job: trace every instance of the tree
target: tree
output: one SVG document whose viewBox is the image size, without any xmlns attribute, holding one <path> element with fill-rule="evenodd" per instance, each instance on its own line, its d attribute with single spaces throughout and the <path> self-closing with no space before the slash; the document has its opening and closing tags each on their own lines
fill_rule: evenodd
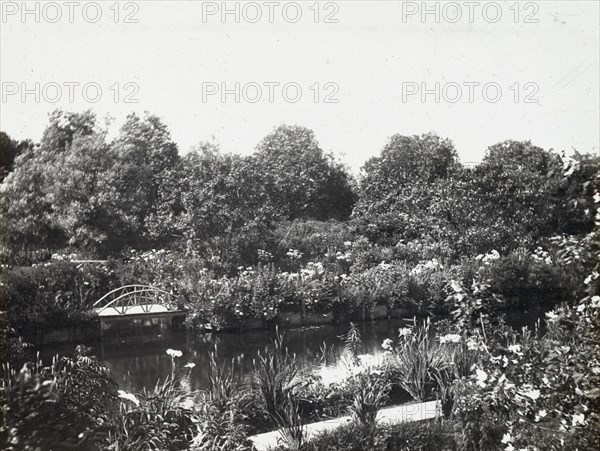
<svg viewBox="0 0 600 451">
<path fill-rule="evenodd" d="M 558 230 L 559 210 L 560 201 L 559 186 L 564 168 L 560 157 L 556 154 L 533 145 L 529 142 L 506 141 L 489 147 L 481 165 L 477 166 L 472 173 L 469 189 L 476 193 L 478 201 L 472 206 L 478 213 L 481 222 L 479 228 L 490 236 L 495 236 L 496 247 L 507 250 L 517 245 L 535 242 L 539 237 L 551 235 Z"/>
<path fill-rule="evenodd" d="M 135 216 L 130 210 L 128 203 L 118 191 L 118 161 L 114 152 L 106 141 L 106 132 L 100 132 L 90 136 L 77 136 L 73 138 L 68 150 L 57 159 L 57 166 L 61 169 L 53 172 L 48 192 L 52 202 L 52 220 L 64 233 L 68 239 L 67 245 L 101 256 L 118 253 L 139 233 L 139 225 Z"/>
<path fill-rule="evenodd" d="M 320 220 L 335 219 L 345 219 L 350 215 L 355 199 L 351 178 L 344 167 L 335 161 L 332 155 L 324 153 L 320 147 L 312 131 L 302 126 L 281 125 L 268 135 L 258 144 L 255 159 L 263 178 L 264 188 L 272 205 L 276 207 L 282 219 L 316 219 Z"/>
<path fill-rule="evenodd" d="M 14 168 L 14 164 L 17 156 L 28 150 L 32 150 L 34 147 L 33 141 L 27 140 L 18 142 L 12 139 L 4 132 L 0 132 L 0 183 L 2 183 L 5 178 Z"/>
<path fill-rule="evenodd" d="M 354 211 L 354 217 L 361 231 L 371 239 L 393 245 L 401 239 L 412 239 L 424 236 L 434 225 L 431 218 L 430 211 L 437 189 L 442 188 L 459 169 L 457 153 L 451 141 L 432 134 L 417 136 L 403 136 L 398 134 L 391 137 L 379 156 L 369 159 L 363 167 L 359 188 L 359 199 Z"/>
<path fill-rule="evenodd" d="M 534 245 L 540 239 L 559 233 L 589 231 L 591 226 L 586 209 L 591 208 L 591 187 L 584 180 L 590 180 L 594 172 L 593 158 L 577 156 L 569 167 L 565 165 L 560 155 L 535 146 L 528 141 L 506 141 L 489 147 L 481 164 L 472 169 L 463 170 L 450 180 L 450 184 L 445 191 L 440 191 L 430 210 L 438 218 L 447 218 L 443 233 L 439 238 L 452 243 L 460 253 L 484 253 L 492 249 L 505 253 L 517 247 Z"/>
<path fill-rule="evenodd" d="M 132 237 L 132 246 L 137 247 L 165 246 L 171 233 L 170 228 L 163 229 L 162 225 L 180 213 L 173 199 L 175 186 L 174 181 L 178 174 L 180 160 L 176 144 L 172 140 L 167 126 L 157 116 L 147 113 L 142 119 L 134 113 L 128 116 L 116 140 L 112 143 L 111 148 L 115 156 L 115 176 L 116 190 L 127 210 L 136 220 L 138 229 Z"/>
<path fill-rule="evenodd" d="M 53 221 L 53 201 L 50 195 L 54 175 L 61 170 L 58 162 L 63 154 L 67 151 L 75 137 L 89 136 L 96 132 L 95 115 L 88 111 L 81 113 L 67 113 L 57 109 L 50 116 L 50 123 L 45 130 L 39 147 L 26 146 L 14 162 L 14 169 L 5 180 L 6 217 L 9 243 L 13 249 L 59 247 L 65 244 L 67 238 L 60 226 Z"/>
<path fill-rule="evenodd" d="M 220 257 L 222 261 L 247 261 L 256 257 L 256 247 L 269 229 L 276 215 L 260 183 L 261 177 L 260 171 L 253 158 L 230 154 L 223 154 L 215 144 L 201 143 L 196 149 L 183 158 L 183 170 L 180 182 L 181 190 L 181 202 L 184 212 L 181 216 L 180 227 L 183 236 L 192 241 L 195 248 L 201 248 Z"/>
</svg>

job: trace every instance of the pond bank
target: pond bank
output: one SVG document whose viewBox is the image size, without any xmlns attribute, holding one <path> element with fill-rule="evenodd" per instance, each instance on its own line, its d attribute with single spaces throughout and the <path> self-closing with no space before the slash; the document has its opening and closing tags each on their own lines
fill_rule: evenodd
<svg viewBox="0 0 600 451">
<path fill-rule="evenodd" d="M 377 418 L 377 422 L 381 424 L 394 424 L 405 422 L 419 421 L 434 418 L 441 414 L 439 401 L 430 401 L 425 403 L 405 404 L 381 409 L 378 414 Z M 319 434 L 324 432 L 333 430 L 352 421 L 350 416 L 341 417 L 305 425 L 305 434 L 306 440 L 310 440 Z M 281 436 L 280 430 L 278 430 L 249 437 L 257 451 L 267 451 L 272 448 L 276 447 Z"/>
<path fill-rule="evenodd" d="M 23 331 L 22 335 L 26 341 L 36 346 L 71 344 L 78 344 L 82 343 L 91 345 L 101 343 L 110 344 L 114 343 L 162 341 L 172 333 L 182 332 L 186 330 L 184 323 L 185 319 L 185 312 L 173 317 L 157 317 L 138 315 L 134 317 L 113 317 L 100 319 L 96 317 L 84 322 L 59 326 L 44 327 Z M 359 322 L 386 319 L 411 317 L 414 313 L 407 309 L 390 309 L 385 305 L 378 305 L 370 311 L 366 310 L 356 318 L 343 313 L 330 311 L 321 313 L 282 312 L 274 320 L 265 320 L 258 318 L 251 318 L 235 321 L 221 327 L 217 327 L 209 324 L 195 332 L 202 333 L 225 332 L 238 332 L 273 329 L 277 326 L 287 328 L 332 324 L 347 323 L 351 320 Z"/>
</svg>

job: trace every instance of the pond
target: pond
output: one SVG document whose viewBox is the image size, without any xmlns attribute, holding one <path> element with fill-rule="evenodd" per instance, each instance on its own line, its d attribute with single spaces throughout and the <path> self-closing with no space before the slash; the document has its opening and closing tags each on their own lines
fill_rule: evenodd
<svg viewBox="0 0 600 451">
<path fill-rule="evenodd" d="M 144 343 L 129 343 L 97 345 L 93 348 L 95 353 L 111 371 L 120 388 L 129 391 L 138 391 L 145 387 L 150 388 L 171 372 L 171 357 L 165 353 L 167 349 L 181 350 L 183 354 L 181 358 L 176 359 L 181 370 L 187 374 L 188 370 L 181 367 L 188 363 L 196 364 L 190 373 L 190 389 L 205 389 L 208 385 L 209 353 L 217 350 L 219 361 L 231 367 L 231 361 L 234 360 L 238 379 L 249 380 L 252 373 L 253 361 L 259 351 L 263 352 L 271 346 L 276 334 L 275 330 L 259 330 L 255 331 L 207 333 L 195 334 L 182 332 L 169 334 L 161 340 Z M 290 353 L 296 354 L 303 369 L 321 369 L 324 379 L 335 378 L 337 366 L 344 357 L 344 336 L 349 328 L 349 324 L 328 324 L 324 325 L 281 330 L 284 334 L 284 343 Z M 360 323 L 357 325 L 362 337 L 362 354 L 368 355 L 372 360 L 382 356 L 383 352 L 381 345 L 384 339 L 396 336 L 398 329 L 412 323 L 412 319 L 392 319 Z M 40 350 L 42 358 L 46 360 L 56 353 L 65 354 L 72 352 L 73 346 L 46 346 Z M 322 360 L 324 342 L 327 346 L 327 363 Z"/>
<path fill-rule="evenodd" d="M 171 358 L 166 354 L 167 349 L 181 350 L 183 356 L 176 359 L 181 371 L 190 372 L 182 367 L 189 362 L 195 365 L 191 371 L 189 381 L 191 390 L 202 389 L 208 387 L 209 352 L 217 350 L 219 363 L 231 366 L 232 358 L 235 362 L 237 380 L 249 381 L 252 373 L 253 362 L 259 351 L 263 352 L 270 347 L 276 334 L 275 330 L 258 330 L 254 331 L 207 333 L 194 334 L 190 332 L 169 333 L 158 341 L 154 339 L 149 342 L 129 342 L 110 344 L 99 344 L 94 347 L 94 352 L 111 371 L 120 388 L 129 391 L 138 391 L 145 387 L 150 388 L 171 372 Z M 296 354 L 303 369 L 309 369 L 319 373 L 325 382 L 332 382 L 344 376 L 343 368 L 344 354 L 344 337 L 350 326 L 346 324 L 330 324 L 282 330 L 285 344 L 290 352 Z M 381 359 L 384 351 L 381 345 L 384 339 L 396 337 L 399 328 L 412 324 L 412 317 L 357 323 L 362 339 L 362 352 L 367 360 L 376 361 Z M 543 314 L 543 310 L 512 312 L 505 314 L 507 322 L 515 327 L 530 326 Z M 46 346 L 40 350 L 44 361 L 57 353 L 66 354 L 72 352 L 73 346 Z M 327 362 L 323 361 L 323 344 L 327 346 Z"/>
</svg>

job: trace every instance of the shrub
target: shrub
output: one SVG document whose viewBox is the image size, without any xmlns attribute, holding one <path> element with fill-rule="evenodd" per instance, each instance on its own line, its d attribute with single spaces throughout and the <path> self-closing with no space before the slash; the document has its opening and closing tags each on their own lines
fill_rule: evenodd
<svg viewBox="0 0 600 451">
<path fill-rule="evenodd" d="M 117 445 L 119 449 L 143 450 L 147 449 L 182 450 L 187 448 L 197 434 L 197 416 L 192 409 L 185 406 L 186 402 L 191 399 L 192 395 L 178 386 L 178 381 L 169 375 L 163 382 L 159 381 L 151 391 L 144 388 L 141 393 L 133 395 L 122 392 L 119 396 L 125 400 L 121 402 L 119 415 L 115 432 L 110 436 L 110 442 Z"/>
<path fill-rule="evenodd" d="M 443 449 L 441 450 L 455 449 L 454 440 L 451 422 L 441 423 L 437 420 L 426 420 L 422 421 L 378 426 L 375 430 L 353 423 L 318 435 L 303 447 L 303 451 L 409 451 Z"/>
<path fill-rule="evenodd" d="M 83 266 L 62 260 L 54 260 L 45 263 L 23 268 L 12 268 L 6 271 L 6 284 L 3 288 L 7 300 L 9 321 L 16 330 L 20 332 L 29 327 L 38 327 L 42 325 L 60 325 L 87 319 L 91 317 L 89 311 L 95 301 L 117 284 L 111 261 L 107 265 L 101 264 L 88 264 Z"/>
<path fill-rule="evenodd" d="M 306 221 L 296 220 L 296 221 L 280 223 L 273 232 L 274 238 L 278 246 L 273 250 L 273 254 L 277 261 L 281 262 L 282 270 L 295 272 L 295 267 L 286 256 L 289 249 L 298 250 L 302 257 L 300 263 L 306 263 L 319 260 L 325 256 L 335 266 L 337 252 L 345 253 L 349 247 L 345 244 L 353 242 L 353 235 L 346 223 L 335 221 L 322 222 L 318 221 Z"/>
<path fill-rule="evenodd" d="M 111 426 L 117 406 L 117 392 L 115 382 L 110 378 L 108 369 L 88 354 L 88 350 L 79 346 L 72 357 L 55 357 L 49 366 L 44 366 L 40 360 L 26 364 L 18 372 L 5 363 L 0 384 L 0 400 L 3 407 L 0 422 L 0 442 L 5 444 L 7 450 L 62 449 L 101 449 L 106 443 L 106 435 Z"/>
<path fill-rule="evenodd" d="M 526 250 L 522 248 L 513 251 L 504 257 L 485 262 L 485 257 L 480 260 L 479 276 L 489 281 L 491 291 L 496 294 L 502 296 L 509 301 L 507 305 L 512 307 L 525 308 L 537 305 L 551 306 L 562 300 L 570 299 L 574 296 L 578 298 L 583 296 L 581 288 L 577 289 L 577 285 L 583 280 L 584 276 L 582 265 L 572 264 L 565 265 L 558 261 L 559 257 L 539 247 L 532 252 Z"/>
</svg>

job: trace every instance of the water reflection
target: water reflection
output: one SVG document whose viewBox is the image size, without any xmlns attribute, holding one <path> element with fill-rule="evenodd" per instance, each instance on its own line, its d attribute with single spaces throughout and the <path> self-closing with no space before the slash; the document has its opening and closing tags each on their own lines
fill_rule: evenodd
<svg viewBox="0 0 600 451">
<path fill-rule="evenodd" d="M 132 391 L 154 386 L 159 379 L 162 379 L 171 372 L 171 359 L 165 351 L 170 348 L 181 350 L 184 355 L 177 360 L 182 374 L 190 373 L 189 369 L 182 367 L 188 363 L 195 363 L 189 378 L 190 389 L 202 389 L 208 386 L 209 353 L 217 349 L 219 360 L 230 366 L 233 358 L 238 380 L 250 380 L 253 360 L 259 351 L 263 352 L 271 347 L 275 333 L 274 329 L 239 333 L 208 333 L 195 335 L 183 333 L 173 334 L 159 343 L 105 345 L 95 350 L 110 370 L 122 389 Z M 285 330 L 284 342 L 290 353 L 296 354 L 303 368 L 317 368 L 325 366 L 329 368 L 321 373 L 328 382 L 334 379 L 343 357 L 344 341 L 341 337 L 348 331 L 349 325 L 325 325 Z M 368 360 L 381 358 L 383 352 L 381 344 L 385 338 L 396 336 L 398 328 L 405 326 L 410 321 L 403 319 L 392 319 L 358 324 L 363 342 L 361 352 L 371 356 Z M 322 360 L 324 342 L 327 347 L 327 363 Z"/>
<path fill-rule="evenodd" d="M 140 391 L 143 387 L 152 388 L 158 380 L 163 379 L 171 372 L 171 359 L 165 351 L 170 348 L 183 351 L 182 357 L 177 359 L 182 375 L 190 374 L 189 387 L 193 390 L 202 389 L 208 386 L 209 353 L 217 349 L 220 362 L 224 362 L 231 367 L 231 360 L 235 362 L 237 380 L 249 381 L 252 373 L 252 363 L 259 351 L 263 352 L 271 347 L 275 330 L 259 330 L 235 333 L 229 332 L 195 334 L 182 332 L 163 335 L 160 341 L 96 345 L 95 352 L 110 369 L 120 388 L 129 391 Z M 331 324 L 285 330 L 284 342 L 290 352 L 297 355 L 303 367 L 318 369 L 326 383 L 344 375 L 342 368 L 344 341 L 341 337 L 350 329 L 348 324 Z M 395 338 L 399 328 L 412 324 L 412 319 L 389 319 L 358 324 L 363 343 L 361 352 L 368 355 L 365 359 L 377 361 L 382 357 L 383 351 L 381 344 L 385 338 Z M 532 327 L 538 317 L 543 317 L 543 309 L 512 313 L 506 316 L 507 322 L 518 327 L 526 325 Z M 56 353 L 67 354 L 73 351 L 74 346 L 52 346 L 40 350 L 45 361 Z M 325 365 L 322 359 L 324 343 L 327 347 L 327 361 Z M 186 363 L 195 363 L 194 369 L 183 368 Z"/>
</svg>

